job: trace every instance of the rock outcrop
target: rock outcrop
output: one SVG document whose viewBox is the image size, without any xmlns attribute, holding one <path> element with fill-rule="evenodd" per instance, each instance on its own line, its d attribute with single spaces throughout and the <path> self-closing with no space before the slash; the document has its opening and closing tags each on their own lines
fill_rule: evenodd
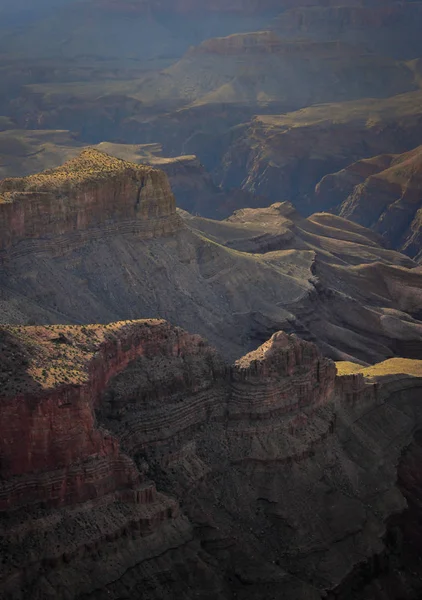
<svg viewBox="0 0 422 600">
<path fill-rule="evenodd" d="M 229 367 L 206 342 L 162 321 L 143 320 L 105 326 L 0 327 L 1 392 L 0 481 L 1 542 L 0 593 L 5 600 L 53 598 L 86 599 L 133 597 L 141 592 L 151 599 L 166 597 L 203 598 L 267 598 L 277 593 L 300 600 L 316 600 L 334 590 L 342 600 L 341 584 L 363 563 L 370 563 L 387 548 L 384 537 L 391 516 L 407 507 L 396 481 L 401 451 L 411 443 L 415 428 L 421 427 L 422 415 L 418 400 L 422 386 L 420 361 L 391 361 L 369 368 L 339 363 L 338 369 L 311 344 L 279 331 L 261 347 Z M 403 467 L 400 474 L 407 499 L 412 485 Z M 395 560 L 400 562 L 407 554 L 396 548 Z"/>
<path fill-rule="evenodd" d="M 259 207 L 268 205 L 268 200 L 239 189 L 225 191 L 215 184 L 210 174 L 195 155 L 186 155 L 171 157 L 164 155 L 162 145 L 157 143 L 145 144 L 126 144 L 102 142 L 94 146 L 89 146 L 89 150 L 95 149 L 122 160 L 141 165 L 147 165 L 165 172 L 167 176 L 178 207 L 191 213 L 211 218 L 224 218 L 232 214 L 235 210 L 245 207 Z M 68 131 L 36 130 L 7 130 L 0 133 L 0 179 L 25 177 L 49 169 L 55 168 L 76 157 L 87 148 Z"/>
<path fill-rule="evenodd" d="M 391 246 L 405 252 L 413 257 L 418 257 L 421 251 L 420 213 L 422 206 L 422 148 L 419 147 L 411 151 L 400 155 L 383 155 L 354 163 L 337 173 L 324 177 L 316 188 L 316 201 L 326 204 L 332 204 L 342 216 L 371 228 L 383 236 Z"/>
<path fill-rule="evenodd" d="M 130 227 L 131 231 L 137 231 L 141 239 L 174 233 L 181 224 L 176 214 L 175 200 L 165 175 L 160 171 L 127 163 L 93 150 L 84 150 L 80 156 L 53 170 L 20 179 L 5 179 L 0 184 L 0 209 L 1 213 L 0 250 L 5 251 L 20 240 L 45 238 L 109 226 L 117 231 Z"/>
<path fill-rule="evenodd" d="M 1 438 L 1 479 L 9 481 L 2 488 L 0 506 L 2 510 L 41 503 L 47 507 L 75 504 L 103 496 L 115 491 L 135 490 L 140 484 L 140 478 L 130 460 L 119 451 L 117 440 L 96 426 L 94 412 L 109 381 L 138 356 L 162 355 L 168 358 L 182 355 L 189 344 L 194 355 L 201 347 L 200 339 L 174 331 L 166 323 L 145 321 L 134 324 L 119 323 L 109 326 L 89 326 L 82 328 L 68 326 L 49 328 L 3 328 L 1 333 L 2 369 L 1 375 L 3 428 Z M 41 480 L 34 480 L 34 473 L 43 473 Z M 87 479 L 81 482 L 81 475 L 85 472 Z"/>
<path fill-rule="evenodd" d="M 296 413 L 309 406 L 315 407 L 332 397 L 335 370 L 332 361 L 322 358 L 315 345 L 279 332 L 258 349 L 248 354 L 236 362 L 231 374 L 232 386 L 232 393 L 229 405 L 229 419 L 243 419 L 247 416 L 251 421 L 275 418 L 287 413 Z"/>
<path fill-rule="evenodd" d="M 178 377 L 179 364 L 185 364 L 187 376 L 193 377 L 189 367 L 200 356 L 203 364 L 201 375 L 213 378 L 219 364 L 216 354 L 197 336 L 192 336 L 161 321 L 120 322 L 106 326 L 2 328 L 0 332 L 1 380 L 0 505 L 3 561 L 0 571 L 0 595 L 5 598 L 19 597 L 22 592 L 34 598 L 73 597 L 92 591 L 96 576 L 99 583 L 108 579 L 99 557 L 111 551 L 110 573 L 122 567 L 118 557 L 113 557 L 122 543 L 124 553 L 138 544 L 144 553 L 162 551 L 176 542 L 184 544 L 190 528 L 180 514 L 177 501 L 158 492 L 142 466 L 137 466 L 132 458 L 122 450 L 122 442 L 98 423 L 94 410 L 100 410 L 103 396 L 110 383 L 139 358 L 155 365 L 157 378 L 174 373 L 174 386 L 182 391 L 186 380 Z M 79 565 L 97 555 L 100 573 L 84 578 L 85 567 L 81 566 L 81 577 L 73 581 L 69 573 Z M 55 591 L 50 575 L 55 579 L 54 571 L 64 578 Z M 152 394 L 155 400 L 160 396 L 160 388 L 153 386 Z"/>
</svg>

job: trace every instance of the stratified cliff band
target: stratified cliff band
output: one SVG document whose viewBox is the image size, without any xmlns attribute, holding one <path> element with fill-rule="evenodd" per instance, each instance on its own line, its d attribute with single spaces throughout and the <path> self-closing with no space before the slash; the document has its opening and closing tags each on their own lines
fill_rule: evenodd
<svg viewBox="0 0 422 600">
<path fill-rule="evenodd" d="M 1 377 L 0 494 L 2 563 L 0 582 L 0 596 L 5 599 L 90 598 L 233 598 L 321 598 L 346 580 L 360 564 L 386 552 L 387 519 L 407 506 L 397 483 L 397 467 L 402 452 L 412 441 L 414 430 L 421 427 L 422 363 L 395 359 L 361 374 L 358 365 L 342 367 L 337 379 L 335 364 L 321 356 L 314 345 L 280 332 L 258 349 L 229 367 L 206 342 L 162 321 L 145 320 L 98 326 L 1 327 L 0 332 Z"/>
</svg>

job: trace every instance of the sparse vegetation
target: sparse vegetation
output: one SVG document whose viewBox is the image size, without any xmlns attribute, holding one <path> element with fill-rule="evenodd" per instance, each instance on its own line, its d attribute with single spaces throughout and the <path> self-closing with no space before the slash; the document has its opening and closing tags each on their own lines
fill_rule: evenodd
<svg viewBox="0 0 422 600">
<path fill-rule="evenodd" d="M 129 329 L 131 334 L 136 332 L 137 328 L 145 328 L 161 321 L 138 320 L 140 321 L 124 321 L 101 325 L 77 326 L 73 325 L 29 326 L 0 326 L 0 396 L 7 396 L 34 391 L 40 388 L 49 389 L 63 385 L 82 385 L 89 380 L 89 365 L 104 343 L 121 335 L 124 339 L 125 331 Z"/>
<path fill-rule="evenodd" d="M 94 183 L 118 175 L 123 175 L 137 179 L 153 169 L 149 167 L 123 161 L 92 148 L 87 148 L 81 152 L 79 156 L 70 160 L 59 167 L 21 178 L 7 178 L 0 183 L 0 195 L 10 192 L 43 192 L 63 190 L 67 190 L 81 184 Z"/>
</svg>

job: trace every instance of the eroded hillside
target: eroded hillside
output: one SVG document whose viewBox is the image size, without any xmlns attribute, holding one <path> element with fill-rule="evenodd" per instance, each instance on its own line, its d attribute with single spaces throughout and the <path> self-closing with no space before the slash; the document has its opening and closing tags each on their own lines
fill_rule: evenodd
<svg viewBox="0 0 422 600">
<path fill-rule="evenodd" d="M 323 214 L 304 219 L 287 202 L 266 208 L 242 210 L 223 222 L 191 217 L 188 213 L 178 213 L 164 172 L 118 160 L 92 149 L 54 170 L 20 179 L 5 179 L 0 187 L 3 230 L 0 275 L 2 295 L 2 320 L 6 323 L 86 323 L 159 316 L 206 337 L 231 359 L 255 347 L 281 328 L 318 343 L 331 357 L 338 359 L 356 358 L 370 363 L 398 354 L 413 357 L 420 349 L 422 338 L 420 315 L 422 277 L 413 260 L 380 246 L 376 235 L 339 217 Z"/>
</svg>

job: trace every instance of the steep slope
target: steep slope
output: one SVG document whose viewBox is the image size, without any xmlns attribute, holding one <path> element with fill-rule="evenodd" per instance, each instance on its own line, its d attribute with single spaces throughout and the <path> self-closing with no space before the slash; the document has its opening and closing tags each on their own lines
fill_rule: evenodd
<svg viewBox="0 0 422 600">
<path fill-rule="evenodd" d="M 372 99 L 315 106 L 287 114 L 257 116 L 248 125 L 233 132 L 228 151 L 222 158 L 221 177 L 224 187 L 239 186 L 272 199 L 290 200 L 306 214 L 332 207 L 331 200 L 326 206 L 314 196 L 314 188 L 324 175 L 334 172 L 357 160 L 388 152 L 400 153 L 411 149 L 419 144 L 422 124 L 420 91 L 381 100 Z"/>
<path fill-rule="evenodd" d="M 421 253 L 420 211 L 422 207 L 422 146 L 409 152 L 398 155 L 383 155 L 355 163 L 340 172 L 324 177 L 315 190 L 318 201 L 327 204 L 331 201 L 333 206 L 339 206 L 340 214 L 367 227 L 371 227 L 385 238 L 391 246 L 401 250 L 414 257 Z"/>
<path fill-rule="evenodd" d="M 72 600 L 131 597 L 201 599 L 222 598 L 261 599 L 280 596 L 302 600 L 318 600 L 331 592 L 341 600 L 346 600 L 361 582 L 355 573 L 363 565 L 368 570 L 379 555 L 381 566 L 366 578 L 366 587 L 373 585 L 388 599 L 396 598 L 388 584 L 380 588 L 379 579 L 388 572 L 389 556 L 400 569 L 403 584 L 417 567 L 406 565 L 406 514 L 398 525 L 405 547 L 391 543 L 389 519 L 407 507 L 396 478 L 399 466 L 401 487 L 408 498 L 412 473 L 417 472 L 418 454 L 401 459 L 402 450 L 410 445 L 422 419 L 419 400 L 422 383 L 420 361 L 385 363 L 364 374 L 340 365 L 342 375 L 336 378 L 336 366 L 318 352 L 314 345 L 279 331 L 259 348 L 228 367 L 204 341 L 162 321 L 135 321 L 102 326 L 0 327 L 1 372 L 10 385 L 1 388 L 0 485 L 1 542 L 0 593 L 5 600 L 65 598 Z M 413 577 L 414 596 L 420 588 L 417 577 Z"/>
<path fill-rule="evenodd" d="M 373 363 L 396 354 L 415 356 L 422 342 L 420 315 L 422 276 L 411 259 L 380 247 L 374 234 L 341 218 L 322 214 L 303 220 L 288 203 L 264 209 L 242 211 L 224 222 L 193 218 L 187 213 L 178 216 L 166 176 L 160 171 L 111 158 L 93 149 L 55 170 L 21 179 L 4 180 L 0 187 L 4 200 L 0 205 L 2 229 L 0 262 L 1 318 L 4 323 L 85 323 L 144 317 L 165 318 L 207 338 L 227 356 L 234 359 L 268 338 L 273 332 L 283 328 L 317 342 L 331 356 L 344 359 L 350 356 Z"/>
</svg>

